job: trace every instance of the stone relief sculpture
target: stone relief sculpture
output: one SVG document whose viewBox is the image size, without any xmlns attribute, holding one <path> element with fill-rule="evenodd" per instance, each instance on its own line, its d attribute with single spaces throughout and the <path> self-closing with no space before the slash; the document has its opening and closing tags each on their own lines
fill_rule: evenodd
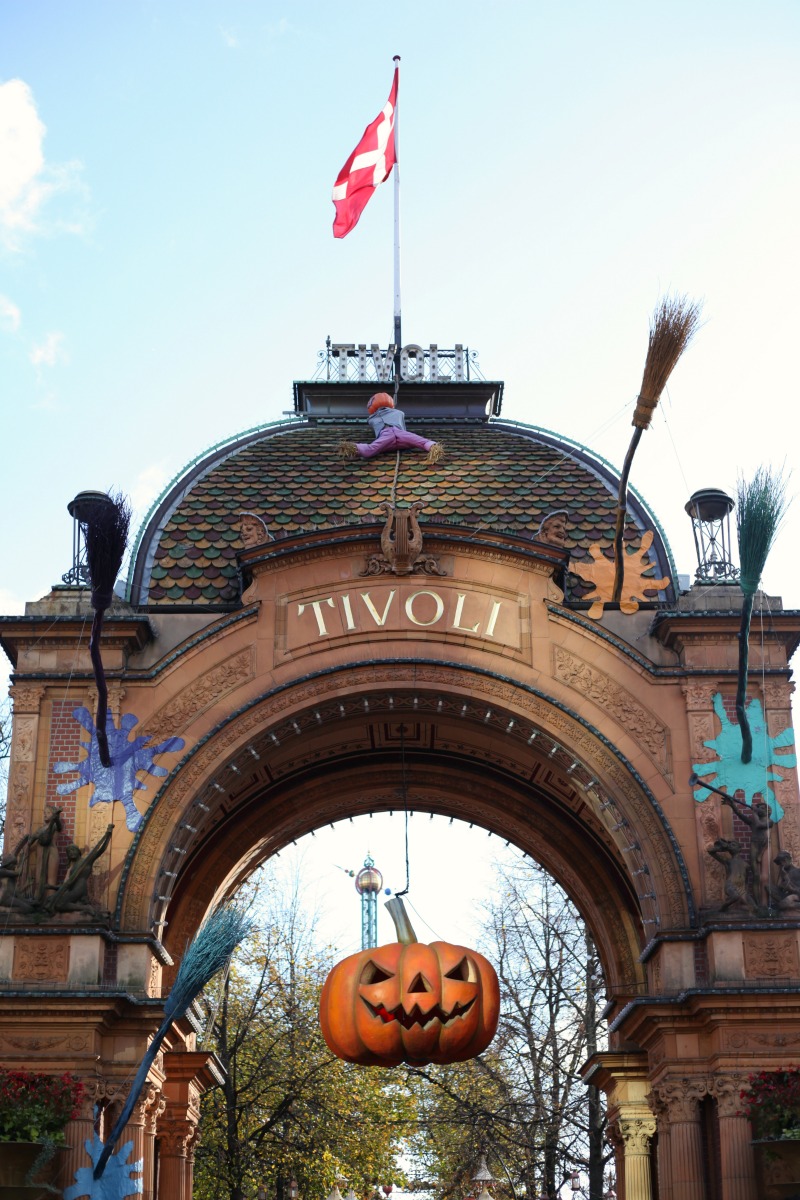
<svg viewBox="0 0 800 1200">
<path fill-rule="evenodd" d="M 752 913 L 755 907 L 751 897 L 749 864 L 741 855 L 741 845 L 738 840 L 718 838 L 706 852 L 725 868 L 724 892 L 725 898 L 720 907 L 721 912 L 733 908 L 743 908 Z"/>
<path fill-rule="evenodd" d="M 762 902 L 761 864 L 769 841 L 769 831 L 777 823 L 770 818 L 767 804 L 762 800 L 756 800 L 750 808 L 730 795 L 722 796 L 722 802 L 732 809 L 743 823 L 751 829 L 751 837 L 749 851 L 750 893 L 754 904 L 759 906 Z"/>
<path fill-rule="evenodd" d="M 79 913 L 96 920 L 108 916 L 94 904 L 89 894 L 89 882 L 94 864 L 107 848 L 113 832 L 113 825 L 109 824 L 103 836 L 92 849 L 83 855 L 75 843 L 67 847 L 68 868 L 66 877 L 61 884 L 57 885 L 58 850 L 55 844 L 55 833 L 61 830 L 61 809 L 54 809 L 42 828 L 24 837 L 12 853 L 4 857 L 0 866 L 0 908 L 37 922 L 64 913 Z"/>
<path fill-rule="evenodd" d="M 239 528 L 240 540 L 246 549 L 274 540 L 264 520 L 255 513 L 247 511 L 243 511 L 238 514 L 240 518 Z"/>
<path fill-rule="evenodd" d="M 441 576 L 446 574 L 434 556 L 423 553 L 423 536 L 417 518 L 423 507 L 418 502 L 405 509 L 400 509 L 387 501 L 380 506 L 386 514 L 386 521 L 381 536 L 381 554 L 370 555 L 362 575 L 374 575 L 391 572 L 397 575 L 405 575 L 417 572 Z"/>
<path fill-rule="evenodd" d="M 540 523 L 535 540 L 564 549 L 567 543 L 569 513 L 565 508 L 547 513 Z"/>
<path fill-rule="evenodd" d="M 102 838 L 87 854 L 82 855 L 79 847 L 73 843 L 67 847 L 66 853 L 69 865 L 67 877 L 57 889 L 45 899 L 43 906 L 49 913 L 80 912 L 97 918 L 106 915 L 92 901 L 89 895 L 88 885 L 94 863 L 103 853 L 109 844 L 114 828 L 113 824 L 109 824 Z"/>
</svg>

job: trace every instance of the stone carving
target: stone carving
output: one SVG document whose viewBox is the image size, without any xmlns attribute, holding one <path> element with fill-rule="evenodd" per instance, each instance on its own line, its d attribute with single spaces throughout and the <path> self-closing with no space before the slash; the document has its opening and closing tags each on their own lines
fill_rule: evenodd
<svg viewBox="0 0 800 1200">
<path fill-rule="evenodd" d="M 720 907 L 720 912 L 733 908 L 742 908 L 751 913 L 754 911 L 749 865 L 741 855 L 741 845 L 738 840 L 719 838 L 707 849 L 707 853 L 725 868 L 724 894 L 725 898 Z"/>
<path fill-rule="evenodd" d="M 9 689 L 9 694 L 13 701 L 15 715 L 26 713 L 34 715 L 39 715 L 41 701 L 45 693 L 45 688 L 41 686 L 22 684 L 15 684 Z"/>
<path fill-rule="evenodd" d="M 40 906 L 50 893 L 55 890 L 59 858 L 55 837 L 62 829 L 62 809 L 49 807 L 45 811 L 45 822 L 38 830 L 23 837 L 13 852 L 14 863 L 4 860 L 3 867 L 16 872 L 15 898 L 30 902 L 31 906 Z"/>
<path fill-rule="evenodd" d="M 654 1117 L 642 1117 L 632 1118 L 621 1118 L 617 1121 L 618 1131 L 624 1145 L 626 1154 L 640 1154 L 645 1155 L 649 1153 L 650 1142 L 656 1131 L 656 1121 Z"/>
<path fill-rule="evenodd" d="M 447 574 L 433 555 L 422 554 L 423 536 L 417 518 L 423 507 L 418 501 L 406 509 L 401 509 L 387 501 L 380 506 L 386 514 L 386 520 L 381 536 L 381 553 L 370 555 L 361 576 L 376 575 L 390 572 L 400 576 L 418 572 L 430 575 L 442 576 Z"/>
<path fill-rule="evenodd" d="M 253 648 L 247 647 L 205 672 L 164 705 L 155 715 L 145 722 L 144 731 L 150 739 L 162 739 L 166 733 L 184 729 L 189 723 L 228 694 L 253 678 L 255 672 Z"/>
<path fill-rule="evenodd" d="M 666 1113 L 670 1124 L 699 1121 L 699 1103 L 708 1093 L 707 1079 L 695 1077 L 674 1078 L 669 1077 L 652 1090 Z"/>
<path fill-rule="evenodd" d="M 794 866 L 792 855 L 784 849 L 772 860 L 778 869 L 778 876 L 776 882 L 770 888 L 770 895 L 772 902 L 782 909 L 795 908 L 800 902 L 800 868 Z"/>
<path fill-rule="evenodd" d="M 31 800 L 33 764 L 15 762 L 11 768 L 6 817 L 6 845 L 15 845 L 24 837 L 28 823 L 28 814 Z"/>
<path fill-rule="evenodd" d="M 746 975 L 750 978 L 796 977 L 799 965 L 796 937 L 792 934 L 784 934 L 777 933 L 755 938 L 744 938 L 744 959 Z"/>
<path fill-rule="evenodd" d="M 574 656 L 560 646 L 554 646 L 554 672 L 556 677 L 592 700 L 607 713 L 611 715 L 642 745 L 659 768 L 667 775 L 669 768 L 669 729 L 635 699 L 632 694 L 609 678 L 605 673 Z"/>
<path fill-rule="evenodd" d="M 761 863 L 769 841 L 769 832 L 776 822 L 770 819 L 768 805 L 762 800 L 755 800 L 750 808 L 731 795 L 724 795 L 721 799 L 722 803 L 727 805 L 751 831 L 751 837 L 749 851 L 749 885 L 751 897 L 755 905 L 760 905 L 762 900 Z"/>
<path fill-rule="evenodd" d="M 125 890 L 123 928 L 140 928 L 148 922 L 147 911 L 156 859 L 187 804 L 226 757 L 231 747 L 245 744 L 253 734 L 268 728 L 285 710 L 301 711 L 305 705 L 319 704 L 328 693 L 342 694 L 343 689 L 374 688 L 389 682 L 394 687 L 407 683 L 444 689 L 504 703 L 556 737 L 612 786 L 637 838 L 646 848 L 648 861 L 661 898 L 666 903 L 669 920 L 674 927 L 684 927 L 687 917 L 687 897 L 670 839 L 651 802 L 621 760 L 590 729 L 543 697 L 474 670 L 469 672 L 432 663 L 357 666 L 317 677 L 268 695 L 219 729 L 182 767 L 158 797 L 132 863 Z"/>
<path fill-rule="evenodd" d="M 711 710 L 713 690 L 710 685 L 683 680 L 681 684 L 681 690 L 685 698 L 687 711 L 699 710 L 704 711 Z"/>
<path fill-rule="evenodd" d="M 113 823 L 108 825 L 104 836 L 88 853 L 82 856 L 80 848 L 73 843 L 67 847 L 66 854 L 69 866 L 67 876 L 60 886 L 44 901 L 43 906 L 48 913 L 61 913 L 74 912 L 98 919 L 106 915 L 92 903 L 88 890 L 88 885 L 94 863 L 104 852 L 110 841 L 114 828 Z"/>
<path fill-rule="evenodd" d="M 536 535 L 536 540 L 565 549 L 567 541 L 567 530 L 569 514 L 568 510 L 560 509 L 547 513 L 541 522 Z"/>
<path fill-rule="evenodd" d="M 716 1074 L 709 1081 L 708 1088 L 709 1094 L 717 1100 L 718 1114 L 720 1118 L 738 1118 L 746 1122 L 741 1110 L 741 1094 L 748 1086 L 748 1078 L 746 1074 L 738 1074 L 722 1075 Z"/>
<path fill-rule="evenodd" d="M 61 939 L 34 937 L 28 937 L 24 939 L 18 939 L 15 949 L 14 974 L 14 981 L 51 982 L 64 982 L 67 976 L 68 956 L 68 946 L 66 941 Z"/>
<path fill-rule="evenodd" d="M 239 526 L 240 540 L 246 550 L 274 539 L 263 519 L 253 512 L 243 511 L 239 513 L 240 520 Z"/>
</svg>

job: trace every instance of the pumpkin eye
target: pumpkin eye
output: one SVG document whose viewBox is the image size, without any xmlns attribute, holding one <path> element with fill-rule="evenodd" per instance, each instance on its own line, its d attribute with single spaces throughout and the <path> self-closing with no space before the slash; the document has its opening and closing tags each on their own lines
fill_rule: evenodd
<svg viewBox="0 0 800 1200">
<path fill-rule="evenodd" d="M 477 977 L 472 963 L 465 956 L 456 966 L 445 974 L 445 978 L 468 982 L 476 982 Z"/>
<path fill-rule="evenodd" d="M 363 968 L 360 981 L 362 985 L 369 985 L 381 983 L 393 978 L 393 974 L 386 971 L 371 960 Z"/>
</svg>

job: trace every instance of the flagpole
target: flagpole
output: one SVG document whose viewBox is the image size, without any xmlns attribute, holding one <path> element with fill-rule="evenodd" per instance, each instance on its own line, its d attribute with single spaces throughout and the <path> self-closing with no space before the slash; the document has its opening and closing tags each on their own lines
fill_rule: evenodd
<svg viewBox="0 0 800 1200">
<path fill-rule="evenodd" d="M 399 103 L 399 65 L 401 60 L 399 55 L 395 55 L 393 59 L 398 75 L 398 87 L 394 117 L 394 136 L 395 154 L 394 177 L 394 343 L 396 348 L 395 361 L 395 382 L 399 382 L 399 360 L 401 344 L 401 301 L 400 278 L 400 187 L 399 164 Z"/>
</svg>

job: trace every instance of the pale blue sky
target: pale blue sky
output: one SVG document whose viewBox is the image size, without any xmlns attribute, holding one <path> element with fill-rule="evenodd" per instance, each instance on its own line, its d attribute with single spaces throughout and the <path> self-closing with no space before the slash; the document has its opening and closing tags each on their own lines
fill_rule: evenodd
<svg viewBox="0 0 800 1200">
<path fill-rule="evenodd" d="M 65 503 L 81 488 L 116 486 L 132 494 L 141 515 L 166 481 L 204 447 L 290 408 L 292 379 L 309 376 L 325 339 L 387 343 L 391 329 L 391 186 L 381 189 L 348 239 L 333 241 L 330 190 L 339 167 L 388 94 L 394 53 L 402 54 L 401 103 L 404 340 L 477 347 L 486 376 L 506 379 L 505 415 L 556 429 L 621 462 L 644 358 L 648 314 L 667 287 L 705 298 L 707 323 L 673 377 L 669 395 L 637 458 L 632 478 L 666 526 L 681 572 L 694 569 L 685 499 L 698 485 L 734 486 L 737 473 L 765 461 L 796 460 L 797 243 L 800 7 L 795 3 L 569 3 L 349 4 L 133 0 L 124 3 L 0 0 L 1 128 L 16 127 L 14 168 L 7 131 L 0 146 L 0 379 L 7 450 L 3 475 L 2 596 L 6 611 L 43 592 L 69 565 L 71 534 Z M 776 549 L 766 583 L 798 605 L 797 515 Z"/>
<path fill-rule="evenodd" d="M 205 447 L 290 409 L 292 379 L 310 377 L 324 340 L 387 343 L 391 332 L 392 190 L 382 187 L 350 237 L 333 241 L 330 192 L 339 168 L 388 95 L 395 52 L 403 57 L 399 105 L 402 177 L 404 340 L 478 348 L 486 377 L 506 379 L 504 416 L 555 428 L 620 465 L 628 443 L 652 308 L 666 288 L 705 298 L 706 323 L 680 365 L 635 461 L 632 481 L 655 509 L 672 543 L 679 572 L 695 570 L 685 499 L 700 486 L 734 488 L 738 472 L 786 459 L 798 491 L 798 222 L 800 211 L 800 5 L 792 2 L 554 3 L 288 3 L 200 0 L 0 0 L 0 390 L 4 452 L 0 492 L 0 610 L 11 613 L 46 591 L 70 565 L 71 527 L 65 504 L 80 489 L 117 487 L 133 495 L 139 518 L 169 479 Z M 796 503 L 767 568 L 766 587 L 800 607 L 800 505 Z M 446 885 L 453 904 L 432 917 L 433 901 L 417 906 L 446 937 L 459 935 L 458 895 L 487 888 L 489 842 Z M 351 827 L 360 858 L 375 833 Z M 311 856 L 322 878 L 334 845 Z M 427 869 L 420 826 L 416 862 Z M 323 888 L 335 908 L 335 873 Z M 396 823 L 382 845 L 397 843 Z"/>
</svg>

